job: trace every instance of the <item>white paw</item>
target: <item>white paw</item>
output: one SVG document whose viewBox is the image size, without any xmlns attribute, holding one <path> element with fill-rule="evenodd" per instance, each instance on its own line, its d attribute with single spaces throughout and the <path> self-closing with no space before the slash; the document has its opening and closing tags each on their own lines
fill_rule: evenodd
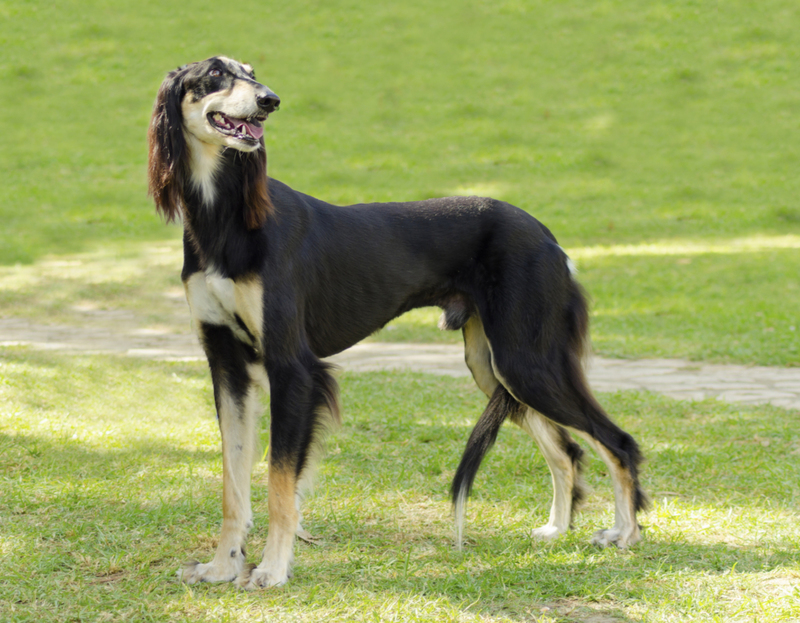
<svg viewBox="0 0 800 623">
<path fill-rule="evenodd" d="M 565 532 L 557 527 L 549 524 L 533 530 L 532 529 L 531 536 L 535 539 L 545 541 L 553 540 Z"/>
<path fill-rule="evenodd" d="M 237 585 L 246 590 L 254 590 L 285 585 L 292 575 L 289 569 L 263 568 L 253 565 L 247 565 L 236 580 Z"/>
<path fill-rule="evenodd" d="M 189 584 L 193 584 L 201 582 L 217 583 L 220 582 L 230 582 L 235 580 L 240 571 L 242 565 L 238 564 L 216 565 L 214 562 L 202 564 L 196 561 L 186 563 L 177 573 L 179 581 Z"/>
<path fill-rule="evenodd" d="M 633 545 L 641 539 L 638 526 L 633 530 L 629 530 L 625 531 L 615 528 L 597 531 L 592 538 L 592 544 L 604 547 L 615 546 L 620 549 L 624 549 Z"/>
</svg>

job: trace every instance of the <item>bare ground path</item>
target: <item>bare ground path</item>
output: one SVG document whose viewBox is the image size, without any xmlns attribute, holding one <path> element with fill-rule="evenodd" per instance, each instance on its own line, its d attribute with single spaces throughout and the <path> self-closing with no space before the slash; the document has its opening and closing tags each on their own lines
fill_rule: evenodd
<svg viewBox="0 0 800 623">
<path fill-rule="evenodd" d="M 800 368 L 779 368 L 756 366 L 706 364 L 676 359 L 623 360 L 594 357 L 589 368 L 589 381 L 596 391 L 639 390 L 659 392 L 674 398 L 696 400 L 713 397 L 726 401 L 753 404 L 769 403 L 777 406 L 800 410 Z M 109 353 L 165 360 L 203 359 L 203 354 L 193 334 L 136 327 L 132 312 L 118 311 L 104 314 L 83 326 L 70 326 L 37 324 L 21 318 L 0 318 L 0 346 L 26 345 L 39 349 L 67 352 Z M 358 345 L 332 358 L 334 362 L 351 371 L 405 370 L 454 376 L 468 376 L 469 372 L 464 363 L 462 346 L 447 344 L 419 344 L 366 342 Z"/>
</svg>

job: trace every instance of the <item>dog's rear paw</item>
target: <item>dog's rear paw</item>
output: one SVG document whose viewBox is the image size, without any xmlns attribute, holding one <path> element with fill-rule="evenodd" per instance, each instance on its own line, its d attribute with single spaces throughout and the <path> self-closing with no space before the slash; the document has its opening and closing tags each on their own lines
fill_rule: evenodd
<svg viewBox="0 0 800 623">
<path fill-rule="evenodd" d="M 234 567 L 219 568 L 212 563 L 200 563 L 195 561 L 185 563 L 183 567 L 177 573 L 178 579 L 184 583 L 191 584 L 202 582 L 216 583 L 223 582 L 230 582 L 236 579 L 239 570 Z"/>
<path fill-rule="evenodd" d="M 592 538 L 592 544 L 604 547 L 616 546 L 621 549 L 625 549 L 637 543 L 641 539 L 638 526 L 633 530 L 624 531 L 616 528 L 600 530 L 595 533 Z"/>
<path fill-rule="evenodd" d="M 281 586 L 287 583 L 293 574 L 288 569 L 283 571 L 269 568 L 263 569 L 253 564 L 246 566 L 236 580 L 237 585 L 246 590 L 255 590 L 272 587 Z"/>
<path fill-rule="evenodd" d="M 552 540 L 560 536 L 564 531 L 555 526 L 548 525 L 532 530 L 531 535 L 532 538 L 538 540 L 547 541 Z"/>
</svg>

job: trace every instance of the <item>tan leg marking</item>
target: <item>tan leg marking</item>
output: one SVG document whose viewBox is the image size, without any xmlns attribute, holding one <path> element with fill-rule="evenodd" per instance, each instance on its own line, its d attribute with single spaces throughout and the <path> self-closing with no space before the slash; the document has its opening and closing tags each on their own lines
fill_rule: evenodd
<svg viewBox="0 0 800 623">
<path fill-rule="evenodd" d="M 550 540 L 569 530 L 572 511 L 573 495 L 573 489 L 576 483 L 575 467 L 569 455 L 563 450 L 560 433 L 554 424 L 535 410 L 528 408 L 522 418 L 515 422 L 534 439 L 543 455 L 551 472 L 554 494 L 548 523 L 543 526 L 532 531 L 532 537 L 543 540 Z"/>
<path fill-rule="evenodd" d="M 477 385 L 490 399 L 499 383 L 494 374 L 491 361 L 491 352 L 482 322 L 477 315 L 472 315 L 467 321 L 462 329 L 465 353 L 465 361 L 472 374 Z M 463 533 L 467 500 L 466 493 L 461 491 L 454 501 L 455 529 L 455 539 L 456 547 L 460 551 L 463 545 Z"/>
<path fill-rule="evenodd" d="M 296 504 L 297 480 L 293 468 L 287 469 L 277 466 L 270 461 L 268 481 L 269 527 L 266 545 L 261 563 L 256 567 L 245 568 L 236 583 L 248 590 L 284 585 L 291 576 L 291 565 L 293 561 L 293 548 L 299 520 L 299 516 Z"/>
<path fill-rule="evenodd" d="M 499 382 L 493 371 L 491 350 L 481 320 L 474 314 L 469 319 L 462 329 L 465 343 L 465 361 L 471 372 L 477 385 L 487 396 L 491 397 Z"/>
<path fill-rule="evenodd" d="M 257 432 L 261 409 L 257 387 L 251 384 L 242 409 L 226 392 L 221 396 L 219 419 L 222 440 L 223 460 L 223 521 L 217 549 L 214 558 L 210 563 L 202 564 L 194 562 L 186 565 L 180 573 L 182 581 L 192 584 L 199 582 L 222 582 L 233 581 L 240 573 L 245 563 L 245 545 L 248 531 L 252 525 L 250 497 L 250 479 L 252 465 L 257 454 L 258 436 Z"/>
<path fill-rule="evenodd" d="M 613 528 L 598 531 L 593 535 L 592 543 L 597 545 L 606 546 L 614 545 L 622 549 L 632 546 L 641 539 L 640 531 L 636 518 L 634 482 L 629 470 L 623 467 L 615 457 L 604 446 L 589 435 L 576 430 L 574 432 L 582 437 L 598 454 L 606 465 L 612 478 L 615 497 L 615 524 Z"/>
</svg>

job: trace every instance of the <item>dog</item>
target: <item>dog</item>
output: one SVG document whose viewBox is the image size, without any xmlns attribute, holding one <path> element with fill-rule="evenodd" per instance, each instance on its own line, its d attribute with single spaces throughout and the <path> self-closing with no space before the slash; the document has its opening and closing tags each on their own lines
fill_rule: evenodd
<svg viewBox="0 0 800 623">
<path fill-rule="evenodd" d="M 612 422 L 589 390 L 582 364 L 587 351 L 588 315 L 586 299 L 567 257 L 551 232 L 528 213 L 503 201 L 478 197 L 454 197 L 411 202 L 334 206 L 267 177 L 263 124 L 279 106 L 279 97 L 256 79 L 252 66 L 215 56 L 168 73 L 158 92 L 149 131 L 149 191 L 165 221 L 183 220 L 184 261 L 182 276 L 194 326 L 210 365 L 223 457 L 223 522 L 214 559 L 207 563 L 189 562 L 179 573 L 185 583 L 234 581 L 247 590 L 285 584 L 291 576 L 295 536 L 300 530 L 300 505 L 319 458 L 325 431 L 341 422 L 337 384 L 324 358 L 350 347 L 410 309 L 438 305 L 443 311 L 439 328 L 463 332 L 466 362 L 477 384 L 490 400 L 469 438 L 451 487 L 456 521 L 456 546 L 461 547 L 465 504 L 478 468 L 507 418 L 534 437 L 551 471 L 554 493 L 548 524 L 533 531 L 534 538 L 550 539 L 569 530 L 574 509 L 582 497 L 581 450 L 568 431 L 582 437 L 603 459 L 612 477 L 615 496 L 615 525 L 594 534 L 594 544 L 627 547 L 641 539 L 636 513 L 647 505 L 637 475 L 642 456 L 634 439 Z M 269 530 L 260 564 L 246 564 L 245 541 L 252 524 L 249 478 L 258 447 L 259 387 L 271 391 L 268 485 Z"/>
</svg>

